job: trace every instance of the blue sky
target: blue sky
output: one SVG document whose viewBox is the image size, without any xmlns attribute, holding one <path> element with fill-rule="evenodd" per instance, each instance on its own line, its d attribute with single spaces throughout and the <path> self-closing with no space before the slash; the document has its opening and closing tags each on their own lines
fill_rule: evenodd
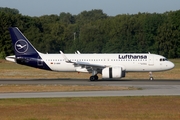
<svg viewBox="0 0 180 120">
<path fill-rule="evenodd" d="M 55 14 L 59 15 L 59 13 L 64 12 L 68 12 L 72 14 L 72 15 L 76 15 L 85 10 L 88 11 L 94 9 L 102 9 L 104 13 L 105 13 L 110 16 L 114 16 L 120 14 L 135 14 L 139 12 L 145 12 L 152 13 L 154 12 L 159 13 L 163 13 L 167 11 L 171 11 L 178 10 L 180 9 L 180 0 L 0 0 L 0 7 L 4 7 L 15 8 L 19 10 L 21 14 L 26 15 L 33 16 L 37 16 Z"/>
</svg>

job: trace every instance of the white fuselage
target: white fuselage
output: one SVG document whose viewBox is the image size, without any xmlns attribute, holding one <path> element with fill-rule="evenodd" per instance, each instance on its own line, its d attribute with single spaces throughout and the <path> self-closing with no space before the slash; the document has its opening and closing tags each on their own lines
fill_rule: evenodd
<svg viewBox="0 0 180 120">
<path fill-rule="evenodd" d="M 73 62 L 81 62 L 89 64 L 104 65 L 110 67 L 119 66 L 123 68 L 126 72 L 135 72 L 152 71 L 150 72 L 159 71 L 163 71 L 171 69 L 174 67 L 174 64 L 162 56 L 161 55 L 151 54 L 138 54 L 128 53 L 126 54 L 65 54 L 67 58 Z M 82 66 L 74 65 L 74 63 L 68 63 L 66 62 L 61 54 L 40 54 L 41 57 L 46 64 L 54 71 L 69 71 L 88 72 L 86 68 L 85 70 Z M 37 64 L 41 65 L 41 61 Z"/>
</svg>

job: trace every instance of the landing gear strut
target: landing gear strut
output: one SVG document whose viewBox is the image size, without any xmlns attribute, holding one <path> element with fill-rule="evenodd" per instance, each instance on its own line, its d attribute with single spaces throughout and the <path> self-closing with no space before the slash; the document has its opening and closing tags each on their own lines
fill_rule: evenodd
<svg viewBox="0 0 180 120">
<path fill-rule="evenodd" d="M 98 80 L 98 76 L 96 75 L 90 77 L 90 81 L 97 81 Z"/>
<path fill-rule="evenodd" d="M 150 81 L 154 80 L 152 73 L 153 72 L 149 72 L 149 80 L 152 80 Z"/>
</svg>

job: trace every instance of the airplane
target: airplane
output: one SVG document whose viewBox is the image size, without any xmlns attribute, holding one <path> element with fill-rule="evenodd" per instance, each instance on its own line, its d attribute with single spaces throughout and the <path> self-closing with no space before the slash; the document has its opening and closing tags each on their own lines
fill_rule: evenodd
<svg viewBox="0 0 180 120">
<path fill-rule="evenodd" d="M 17 27 L 11 27 L 9 29 L 12 41 L 15 54 L 15 55 L 5 57 L 7 61 L 15 62 L 19 64 L 37 68 L 53 71 L 64 72 L 87 72 L 93 74 L 89 77 L 90 81 L 94 81 L 98 80 L 98 75 L 96 74 L 100 74 L 102 75 L 102 79 L 119 79 L 125 77 L 126 73 L 129 72 L 149 72 L 150 74 L 149 80 L 154 80 L 153 75 L 152 77 L 152 72 L 165 71 L 174 68 L 174 64 L 170 61 L 169 61 L 163 56 L 155 54 L 147 53 L 131 53 L 103 54 L 83 54 L 78 51 L 73 54 L 65 54 L 61 51 L 60 50 L 60 54 L 45 54 L 41 53 L 35 49 L 35 48 L 23 34 Z"/>
</svg>

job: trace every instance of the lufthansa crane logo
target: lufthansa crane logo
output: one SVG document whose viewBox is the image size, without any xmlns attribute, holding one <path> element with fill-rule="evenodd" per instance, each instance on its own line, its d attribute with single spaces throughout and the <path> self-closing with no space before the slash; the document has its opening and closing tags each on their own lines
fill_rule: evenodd
<svg viewBox="0 0 180 120">
<path fill-rule="evenodd" d="M 28 44 L 25 40 L 21 39 L 19 39 L 15 44 L 15 50 L 19 53 L 25 53 L 28 49 Z"/>
</svg>

